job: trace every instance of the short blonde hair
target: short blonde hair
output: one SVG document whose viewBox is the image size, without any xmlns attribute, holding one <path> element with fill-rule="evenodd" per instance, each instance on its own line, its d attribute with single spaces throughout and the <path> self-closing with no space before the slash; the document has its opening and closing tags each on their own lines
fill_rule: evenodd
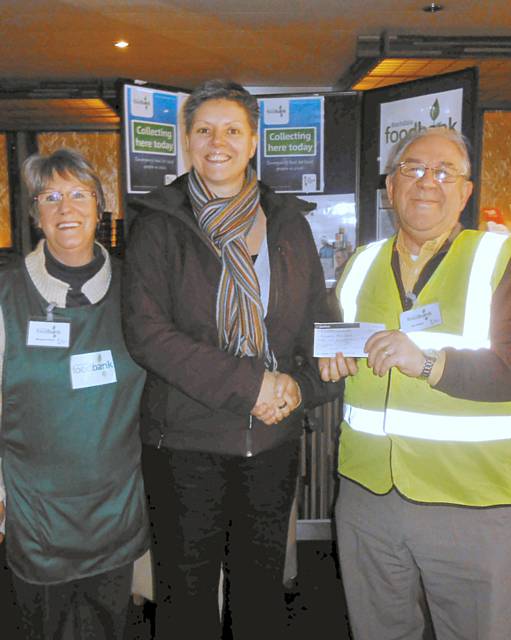
<svg viewBox="0 0 511 640">
<path fill-rule="evenodd" d="M 47 185 L 55 174 L 62 176 L 69 174 L 85 184 L 90 185 L 96 196 L 97 210 L 100 218 L 105 210 L 105 198 L 103 189 L 99 178 L 88 161 L 78 152 L 72 149 L 62 148 L 49 155 L 33 154 L 23 162 L 22 173 L 30 201 L 30 214 L 37 224 L 39 220 L 39 211 L 36 196 L 46 189 Z"/>
</svg>

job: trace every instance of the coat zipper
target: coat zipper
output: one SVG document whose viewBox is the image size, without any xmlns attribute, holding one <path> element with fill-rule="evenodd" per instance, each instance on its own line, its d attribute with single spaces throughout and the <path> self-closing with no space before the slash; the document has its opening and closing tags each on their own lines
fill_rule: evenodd
<svg viewBox="0 0 511 640">
<path fill-rule="evenodd" d="M 253 457 L 253 439 L 252 435 L 253 420 L 253 416 L 249 414 L 248 428 L 246 434 L 246 457 Z"/>
</svg>

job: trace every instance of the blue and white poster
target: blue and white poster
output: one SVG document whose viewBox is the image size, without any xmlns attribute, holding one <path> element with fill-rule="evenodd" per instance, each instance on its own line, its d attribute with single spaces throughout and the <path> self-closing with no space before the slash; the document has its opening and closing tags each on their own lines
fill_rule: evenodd
<svg viewBox="0 0 511 640">
<path fill-rule="evenodd" d="M 170 184 L 179 174 L 178 160 L 179 138 L 178 123 L 178 112 L 181 99 L 180 94 L 145 87 L 125 84 L 124 89 L 124 113 L 127 193 L 145 193 L 159 186 Z"/>
<path fill-rule="evenodd" d="M 324 97 L 292 97 L 290 98 L 266 98 L 258 100 L 261 114 L 259 131 L 258 162 L 258 175 L 261 180 L 279 192 L 320 193 L 324 190 L 324 176 L 323 172 L 324 160 Z"/>
</svg>

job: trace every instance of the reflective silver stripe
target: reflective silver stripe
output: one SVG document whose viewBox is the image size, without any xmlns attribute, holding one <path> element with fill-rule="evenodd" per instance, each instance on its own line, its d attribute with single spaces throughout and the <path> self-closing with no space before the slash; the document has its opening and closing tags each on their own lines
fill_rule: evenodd
<svg viewBox="0 0 511 640">
<path fill-rule="evenodd" d="M 381 248 L 387 240 L 382 240 L 370 244 L 355 258 L 350 270 L 342 286 L 340 294 L 340 302 L 343 314 L 343 318 L 344 322 L 354 322 L 356 318 L 357 308 L 356 303 L 358 294 L 362 286 L 366 276 Z"/>
<path fill-rule="evenodd" d="M 386 413 L 386 432 L 390 434 L 439 441 L 479 442 L 511 439 L 511 416 L 451 416 L 428 414 L 388 409 Z"/>
<path fill-rule="evenodd" d="M 464 336 L 449 333 L 426 331 L 422 332 L 416 331 L 414 332 L 408 332 L 407 335 L 420 349 L 432 349 L 439 350 L 445 347 L 451 347 L 457 349 L 461 349 L 465 348 L 469 349 L 490 348 L 490 340 L 484 336 L 472 336 L 470 340 Z"/>
<path fill-rule="evenodd" d="M 384 429 L 384 412 L 380 411 L 363 409 L 352 405 L 345 404 L 344 409 L 344 420 L 352 429 L 375 435 L 382 436 L 386 435 Z"/>
<path fill-rule="evenodd" d="M 473 261 L 468 286 L 466 302 L 463 335 L 469 342 L 476 343 L 478 339 L 489 339 L 491 303 L 493 293 L 491 282 L 492 277 L 502 246 L 507 239 L 506 235 L 487 232 L 481 239 L 477 247 Z"/>
<path fill-rule="evenodd" d="M 357 431 L 375 435 L 394 435 L 438 441 L 475 442 L 493 441 L 511 439 L 511 416 L 460 416 L 429 414 L 392 409 L 382 412 L 345 405 L 345 420 L 351 428 Z"/>
</svg>

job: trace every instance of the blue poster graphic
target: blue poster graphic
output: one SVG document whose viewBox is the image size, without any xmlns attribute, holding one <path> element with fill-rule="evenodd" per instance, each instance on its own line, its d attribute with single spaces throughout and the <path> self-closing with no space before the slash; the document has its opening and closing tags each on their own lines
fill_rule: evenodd
<svg viewBox="0 0 511 640">
<path fill-rule="evenodd" d="M 127 188 L 128 193 L 145 193 L 157 187 L 171 183 L 178 175 L 178 94 L 139 86 L 124 85 L 124 114 Z"/>
<path fill-rule="evenodd" d="M 295 98 L 265 98 L 259 100 L 260 111 L 259 140 L 257 162 L 259 178 L 278 192 L 318 193 L 324 190 L 323 160 L 324 152 L 324 97 L 297 97 Z"/>
</svg>

